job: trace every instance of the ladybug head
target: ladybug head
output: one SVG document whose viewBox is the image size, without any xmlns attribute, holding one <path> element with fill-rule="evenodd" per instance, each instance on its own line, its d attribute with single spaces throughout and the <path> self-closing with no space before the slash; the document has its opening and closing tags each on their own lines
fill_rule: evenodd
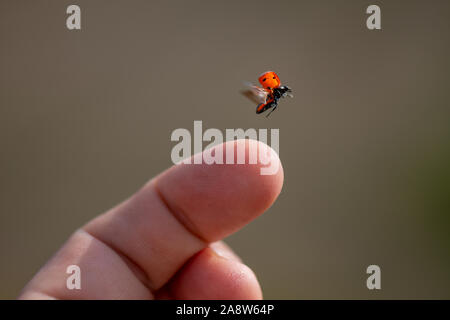
<svg viewBox="0 0 450 320">
<path fill-rule="evenodd" d="M 260 76 L 259 79 L 260 84 L 266 89 L 271 89 L 279 87 L 281 84 L 281 82 L 278 76 L 275 72 L 271 71 L 267 71 Z"/>
</svg>

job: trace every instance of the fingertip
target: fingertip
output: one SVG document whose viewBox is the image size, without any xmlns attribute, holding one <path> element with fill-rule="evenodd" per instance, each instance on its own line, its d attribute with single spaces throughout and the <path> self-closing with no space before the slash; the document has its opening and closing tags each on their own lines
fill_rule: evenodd
<svg viewBox="0 0 450 320">
<path fill-rule="evenodd" d="M 218 255 L 212 248 L 206 248 L 198 254 L 183 268 L 170 285 L 170 291 L 174 299 L 198 300 L 202 299 L 215 300 L 258 300 L 262 299 L 262 292 L 258 281 L 254 273 L 249 267 L 234 259 L 228 259 Z"/>
<path fill-rule="evenodd" d="M 177 213 L 189 228 L 202 238 L 210 242 L 216 241 L 225 237 L 236 231 L 269 208 L 281 192 L 283 181 L 283 170 L 280 159 L 275 151 L 264 143 L 254 140 L 235 140 L 213 147 L 214 151 L 204 151 L 207 152 L 221 152 L 223 156 L 223 163 L 180 164 L 171 168 L 157 178 L 156 183 L 159 191 L 173 212 Z M 229 164 L 226 159 L 229 154 L 235 155 L 233 161 Z M 244 161 L 239 162 L 239 154 L 244 153 Z M 198 154 L 193 157 L 203 157 L 203 154 Z M 259 156 L 265 153 L 265 157 Z"/>
<path fill-rule="evenodd" d="M 234 260 L 239 261 L 237 262 L 242 262 L 242 260 L 227 244 L 222 241 L 219 241 L 212 243 L 208 246 L 215 251 L 215 253 L 227 259 Z"/>
<path fill-rule="evenodd" d="M 254 200 L 255 210 L 259 212 L 263 212 L 269 208 L 274 202 L 281 192 L 284 179 L 284 171 L 278 153 L 270 146 L 261 141 L 253 140 L 237 140 L 236 143 L 238 149 L 240 144 L 245 144 L 246 155 L 257 153 L 257 163 L 247 165 L 246 170 L 248 170 L 248 178 L 252 179 L 251 184 L 254 187 L 248 191 L 253 191 L 250 197 Z"/>
</svg>

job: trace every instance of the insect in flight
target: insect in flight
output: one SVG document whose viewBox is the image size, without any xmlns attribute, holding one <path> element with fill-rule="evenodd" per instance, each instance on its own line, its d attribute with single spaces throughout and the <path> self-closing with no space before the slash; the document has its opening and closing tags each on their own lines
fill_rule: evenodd
<svg viewBox="0 0 450 320">
<path fill-rule="evenodd" d="M 243 92 L 243 94 L 258 104 L 256 109 L 256 113 L 259 114 L 269 109 L 273 109 L 265 116 L 267 117 L 278 107 L 278 103 L 280 99 L 288 96 L 293 97 L 291 88 L 287 86 L 281 86 L 281 82 L 278 76 L 275 72 L 271 71 L 267 71 L 260 75 L 258 79 L 260 84 L 262 85 L 262 88 L 251 84 L 247 84 L 251 89 Z"/>
</svg>

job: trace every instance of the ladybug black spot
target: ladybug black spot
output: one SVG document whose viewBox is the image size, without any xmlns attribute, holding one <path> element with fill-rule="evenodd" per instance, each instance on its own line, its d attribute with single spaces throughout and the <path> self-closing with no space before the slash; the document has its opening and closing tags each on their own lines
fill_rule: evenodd
<svg viewBox="0 0 450 320">
<path fill-rule="evenodd" d="M 263 82 L 266 81 L 266 77 L 265 79 L 264 77 Z"/>
<path fill-rule="evenodd" d="M 276 79 L 276 77 L 273 77 L 273 79 Z"/>
</svg>

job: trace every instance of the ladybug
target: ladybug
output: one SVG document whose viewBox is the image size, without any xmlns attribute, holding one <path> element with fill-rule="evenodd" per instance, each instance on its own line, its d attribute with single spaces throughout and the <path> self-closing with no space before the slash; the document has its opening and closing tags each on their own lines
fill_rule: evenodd
<svg viewBox="0 0 450 320">
<path fill-rule="evenodd" d="M 269 109 L 273 109 L 265 116 L 268 117 L 278 107 L 278 103 L 280 99 L 288 96 L 293 97 L 291 88 L 287 86 L 281 86 L 281 82 L 278 76 L 275 72 L 271 71 L 267 71 L 260 75 L 258 79 L 260 84 L 262 85 L 262 88 L 250 84 L 251 89 L 250 92 L 243 93 L 258 103 L 256 110 L 256 113 L 259 114 Z"/>
</svg>

